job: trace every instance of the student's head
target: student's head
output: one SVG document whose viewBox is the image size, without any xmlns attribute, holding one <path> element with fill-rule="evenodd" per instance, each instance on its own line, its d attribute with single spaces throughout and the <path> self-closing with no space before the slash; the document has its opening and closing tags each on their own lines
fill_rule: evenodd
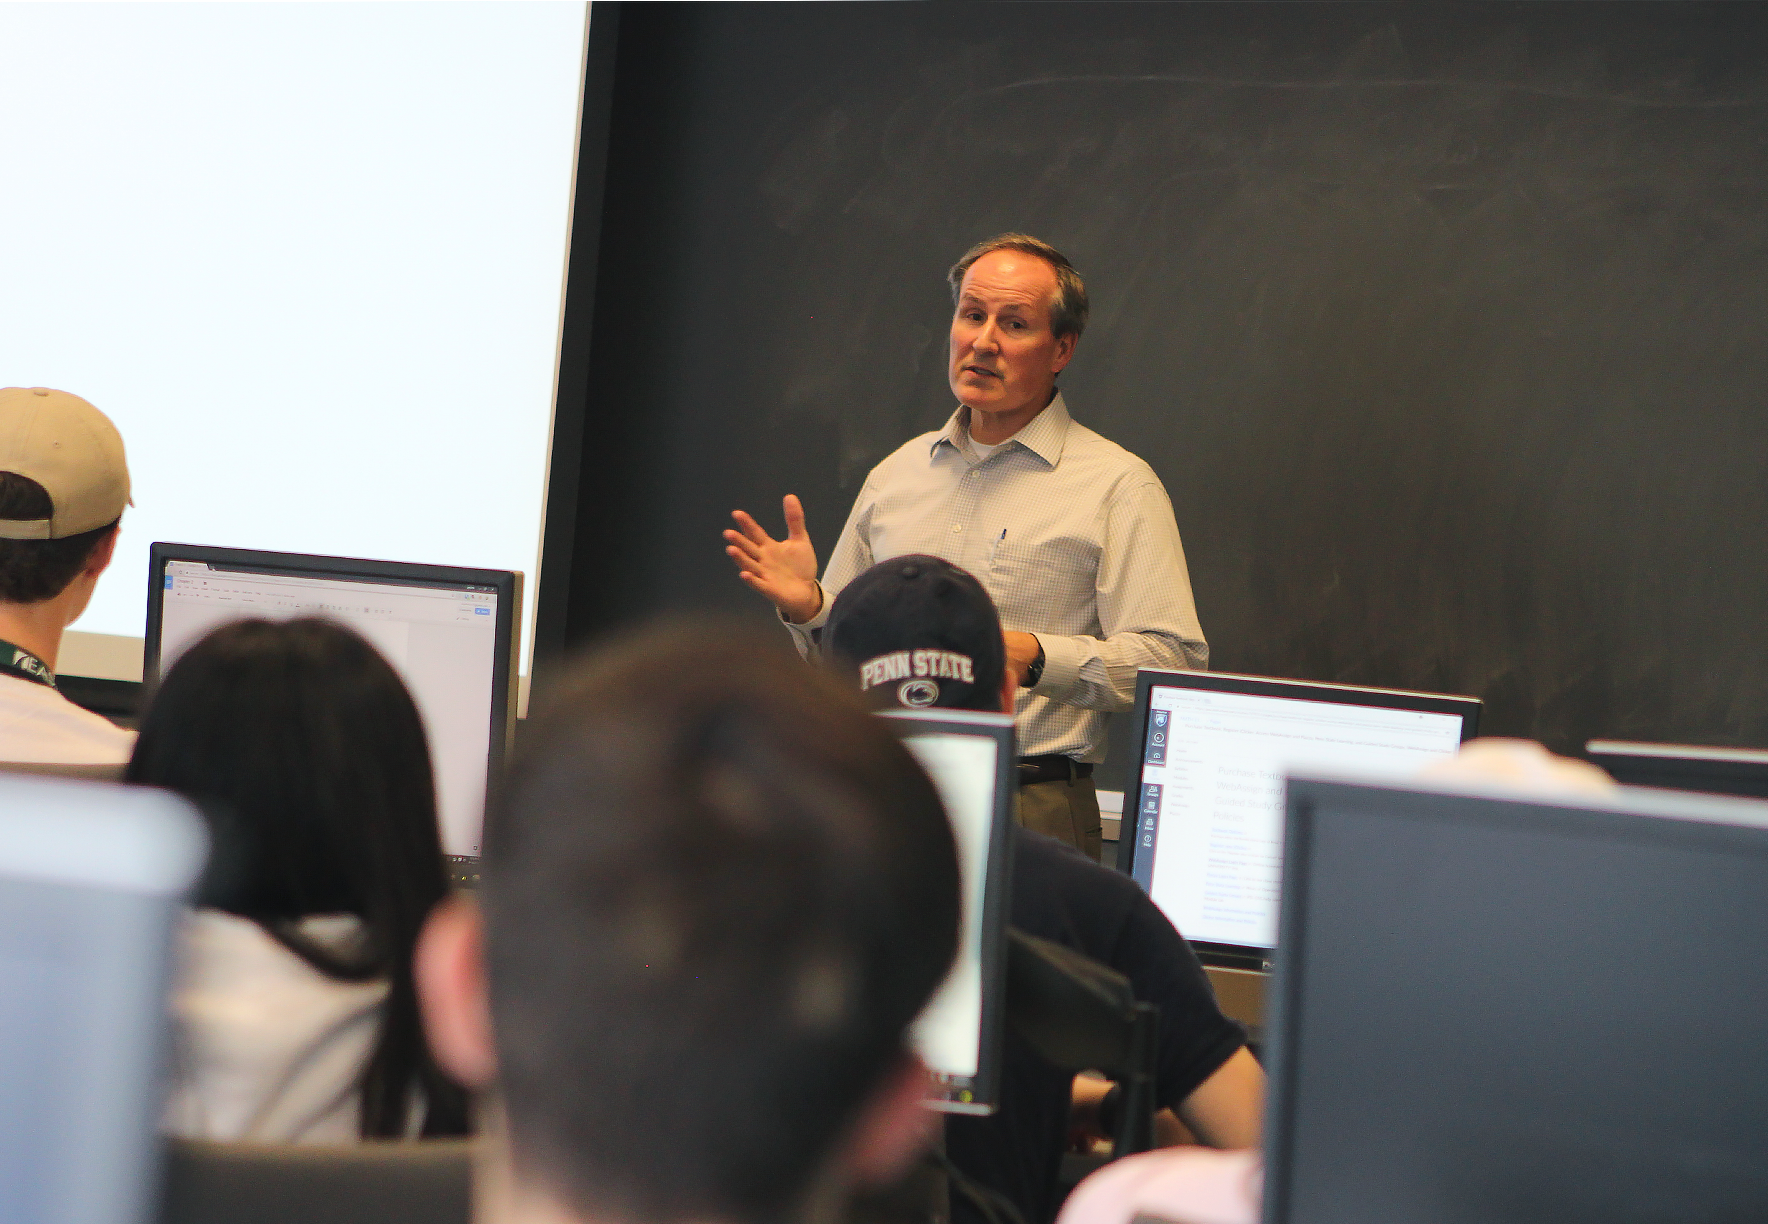
<svg viewBox="0 0 1768 1224">
<path fill-rule="evenodd" d="M 426 933 L 419 966 L 432 1042 L 448 1067 L 502 1097 L 516 1187 L 577 1218 L 786 1224 L 843 1187 L 899 1171 L 925 1132 L 925 1072 L 905 1048 L 905 1031 L 950 967 L 957 941 L 958 873 L 951 833 L 934 788 L 891 731 L 840 685 L 763 638 L 720 623 L 654 631 L 605 649 L 565 679 L 529 726 L 488 829 L 479 917 L 462 904 L 442 908 Z"/>
<path fill-rule="evenodd" d="M 130 485 L 121 438 L 108 418 L 83 399 L 54 389 L 0 387 L 0 604 L 34 605 L 64 599 L 63 622 L 70 622 L 83 611 L 99 575 L 109 563 L 121 514 L 129 501 Z"/>
<path fill-rule="evenodd" d="M 869 704 L 875 707 L 944 708 L 990 711 L 1012 710 L 1002 628 L 992 599 L 972 575 L 949 562 L 927 555 L 912 554 L 878 563 L 851 581 L 834 601 L 822 636 L 837 669 L 855 679 Z"/>
<path fill-rule="evenodd" d="M 221 626 L 191 646 L 168 671 L 147 707 L 126 780 L 170 789 L 195 799 L 210 817 L 214 847 L 210 869 L 199 886 L 196 902 L 253 920 L 323 973 L 346 980 L 385 976 L 391 984 L 382 1033 L 363 1086 L 363 1134 L 404 1134 L 409 1092 L 418 1086 L 429 1105 L 427 1128 L 433 1133 L 455 1132 L 464 1124 L 464 1096 L 437 1073 L 423 1046 L 410 970 L 415 939 L 428 912 L 446 893 L 446 873 L 438 833 L 430 757 L 418 711 L 392 667 L 358 634 L 329 620 L 242 620 Z M 356 955 L 344 955 L 303 938 L 297 923 L 317 914 L 352 914 L 362 918 L 368 944 Z"/>
</svg>

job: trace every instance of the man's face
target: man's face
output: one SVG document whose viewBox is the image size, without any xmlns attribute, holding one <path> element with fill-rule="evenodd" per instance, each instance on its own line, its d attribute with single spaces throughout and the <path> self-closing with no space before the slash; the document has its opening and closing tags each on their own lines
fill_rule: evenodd
<svg viewBox="0 0 1768 1224">
<path fill-rule="evenodd" d="M 1040 258 L 1010 250 L 992 252 L 977 260 L 965 273 L 951 327 L 949 381 L 956 398 L 974 411 L 992 415 L 1041 410 L 1050 399 L 1057 374 L 1070 362 L 1076 337 L 1054 337 L 1049 313 L 1058 287 L 1054 269 Z"/>
</svg>

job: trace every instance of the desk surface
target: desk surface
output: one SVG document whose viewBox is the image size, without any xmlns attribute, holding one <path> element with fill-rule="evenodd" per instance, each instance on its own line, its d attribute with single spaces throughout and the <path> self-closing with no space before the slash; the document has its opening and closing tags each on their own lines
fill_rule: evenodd
<svg viewBox="0 0 1768 1224">
<path fill-rule="evenodd" d="M 1264 1021 L 1264 1006 L 1268 975 L 1258 971 L 1228 968 L 1206 967 L 1220 1007 L 1227 1016 L 1255 1029 L 1262 1029 Z"/>
</svg>

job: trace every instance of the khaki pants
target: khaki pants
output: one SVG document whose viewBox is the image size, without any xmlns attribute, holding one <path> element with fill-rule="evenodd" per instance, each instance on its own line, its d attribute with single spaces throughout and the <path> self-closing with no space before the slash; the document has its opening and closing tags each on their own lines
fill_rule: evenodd
<svg viewBox="0 0 1768 1224">
<path fill-rule="evenodd" d="M 1021 826 L 1057 839 L 1077 849 L 1095 862 L 1099 861 L 1102 845 L 1102 824 L 1094 779 L 1090 777 L 1035 783 L 1019 787 L 1016 818 Z"/>
</svg>

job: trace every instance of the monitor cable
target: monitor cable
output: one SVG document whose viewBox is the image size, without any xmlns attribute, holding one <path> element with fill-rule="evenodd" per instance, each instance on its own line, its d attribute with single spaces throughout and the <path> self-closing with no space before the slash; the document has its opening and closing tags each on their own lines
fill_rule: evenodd
<svg viewBox="0 0 1768 1224">
<path fill-rule="evenodd" d="M 951 1187 L 968 1200 L 981 1215 L 986 1224 L 1026 1224 L 1023 1217 L 1014 1203 L 1000 1192 L 978 1182 L 958 1168 L 942 1150 L 928 1152 L 928 1157 L 946 1176 Z"/>
</svg>

